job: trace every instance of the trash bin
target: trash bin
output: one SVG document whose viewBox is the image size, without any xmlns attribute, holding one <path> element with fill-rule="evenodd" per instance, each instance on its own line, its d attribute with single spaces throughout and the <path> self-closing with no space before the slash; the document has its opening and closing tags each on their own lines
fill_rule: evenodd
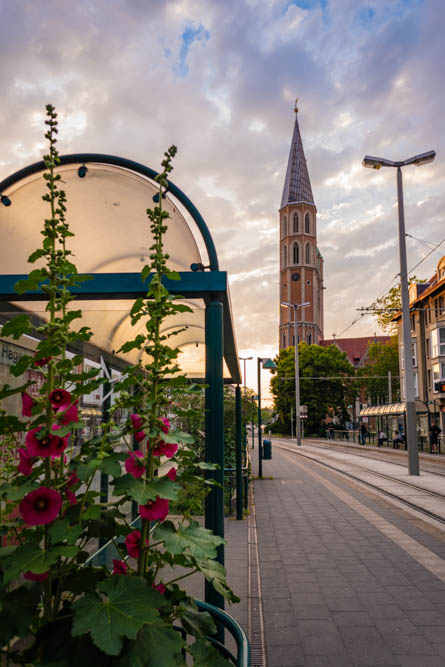
<svg viewBox="0 0 445 667">
<path fill-rule="evenodd" d="M 263 439 L 263 459 L 268 459 L 268 460 L 272 459 L 272 445 L 271 440 L 267 439 Z"/>
</svg>

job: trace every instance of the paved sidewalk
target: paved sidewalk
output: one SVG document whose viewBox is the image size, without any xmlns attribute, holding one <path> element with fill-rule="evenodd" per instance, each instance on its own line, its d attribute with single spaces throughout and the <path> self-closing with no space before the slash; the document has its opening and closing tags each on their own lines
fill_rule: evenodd
<svg viewBox="0 0 445 667">
<path fill-rule="evenodd" d="M 254 487 L 268 667 L 361 667 L 379 665 L 391 667 L 445 667 L 445 532 L 368 491 L 291 452 L 283 452 L 275 448 L 272 461 L 263 461 L 263 474 L 274 478 L 255 481 Z M 256 449 L 253 458 L 255 470 Z"/>
</svg>

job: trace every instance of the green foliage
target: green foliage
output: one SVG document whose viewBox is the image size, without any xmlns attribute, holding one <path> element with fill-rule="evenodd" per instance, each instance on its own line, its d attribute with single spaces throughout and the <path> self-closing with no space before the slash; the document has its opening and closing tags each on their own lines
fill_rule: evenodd
<svg viewBox="0 0 445 667">
<path fill-rule="evenodd" d="M 215 535 L 209 530 L 201 526 L 198 522 L 194 521 L 184 525 L 181 522 L 177 528 L 171 521 L 166 521 L 155 528 L 154 539 L 162 541 L 166 549 L 173 554 L 182 554 L 187 550 L 198 559 L 216 558 L 216 547 L 224 543 L 223 539 Z"/>
<path fill-rule="evenodd" d="M 354 376 L 354 369 L 347 358 L 346 354 L 334 345 L 327 347 L 306 344 L 302 341 L 299 345 L 300 401 L 301 405 L 307 405 L 308 411 L 308 417 L 305 423 L 305 433 L 310 434 L 318 434 L 328 413 L 335 414 L 343 422 L 347 417 L 346 407 L 356 391 L 353 380 L 342 379 L 342 376 L 349 377 Z M 295 412 L 295 350 L 292 346 L 280 351 L 274 360 L 277 368 L 271 381 L 271 391 L 274 397 L 274 409 L 278 413 L 280 422 L 283 426 L 283 433 L 290 433 L 290 423 L 291 407 Z"/>
<path fill-rule="evenodd" d="M 366 387 L 369 402 L 374 405 L 390 402 L 396 402 L 400 399 L 399 360 L 397 337 L 393 337 L 391 341 L 387 343 L 370 342 L 368 346 L 368 358 L 364 366 L 357 370 L 360 385 Z M 392 398 L 388 397 L 388 371 L 391 371 L 392 383 Z"/>
<path fill-rule="evenodd" d="M 390 335 L 397 335 L 397 322 L 394 322 L 392 318 L 396 313 L 401 310 L 401 290 L 400 283 L 391 288 L 384 296 L 380 297 L 373 302 L 372 306 L 375 310 L 374 315 L 379 325 L 386 334 Z M 408 284 L 419 283 L 425 282 L 425 279 L 419 279 L 415 276 L 411 276 L 408 280 Z"/>
<path fill-rule="evenodd" d="M 149 624 L 142 627 L 137 636 L 136 641 L 130 642 L 124 658 L 116 663 L 117 667 L 161 667 L 177 667 L 186 663 L 179 659 L 180 653 L 185 643 L 180 634 L 176 631 L 166 624 Z"/>
</svg>

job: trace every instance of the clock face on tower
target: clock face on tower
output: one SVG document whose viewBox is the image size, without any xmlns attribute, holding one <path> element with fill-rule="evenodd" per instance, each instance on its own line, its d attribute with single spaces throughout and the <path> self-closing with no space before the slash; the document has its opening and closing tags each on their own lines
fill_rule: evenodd
<svg viewBox="0 0 445 667">
<path fill-rule="evenodd" d="M 300 279 L 300 274 L 297 272 L 295 272 L 291 274 L 291 279 L 296 282 Z"/>
</svg>

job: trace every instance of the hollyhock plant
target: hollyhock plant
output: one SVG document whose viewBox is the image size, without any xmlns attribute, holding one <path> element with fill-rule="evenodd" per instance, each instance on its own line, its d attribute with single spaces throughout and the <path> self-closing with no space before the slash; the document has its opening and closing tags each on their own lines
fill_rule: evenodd
<svg viewBox="0 0 445 667">
<path fill-rule="evenodd" d="M 169 431 L 171 426 L 170 421 L 166 418 L 161 418 L 162 425 L 161 427 L 161 431 L 166 434 L 168 434 Z"/>
<path fill-rule="evenodd" d="M 35 367 L 42 367 L 46 365 L 51 361 L 52 357 L 46 357 L 36 358 L 37 354 L 37 352 L 34 356 L 33 365 Z"/>
<path fill-rule="evenodd" d="M 144 454 L 139 450 L 131 452 L 130 457 L 126 459 L 125 464 L 125 468 L 127 472 L 137 479 L 141 477 L 144 473 L 146 468 L 143 462 L 144 458 Z"/>
<path fill-rule="evenodd" d="M 31 475 L 32 471 L 33 464 L 35 463 L 36 459 L 30 455 L 28 451 L 24 448 L 20 448 L 18 451 L 20 460 L 18 467 L 18 472 L 24 475 Z"/>
<path fill-rule="evenodd" d="M 132 558 L 139 559 L 140 552 L 140 548 L 141 534 L 139 530 L 135 530 L 127 535 L 125 539 L 125 543 L 127 550 L 128 555 Z"/>
<path fill-rule="evenodd" d="M 38 427 L 27 432 L 25 439 L 26 448 L 30 456 L 37 457 L 49 457 L 53 455 L 55 451 L 54 435 L 48 434 L 39 439 L 37 435 L 42 429 L 42 427 Z"/>
<path fill-rule="evenodd" d="M 45 572 L 40 574 L 34 573 L 30 571 L 26 571 L 23 575 L 25 579 L 36 582 L 42 582 L 48 579 L 48 572 Z"/>
<path fill-rule="evenodd" d="M 169 501 L 164 498 L 160 498 L 159 496 L 153 501 L 151 501 L 144 505 L 139 505 L 139 511 L 142 518 L 151 521 L 163 521 L 168 514 L 169 508 Z"/>
<path fill-rule="evenodd" d="M 176 453 L 178 449 L 178 444 L 171 443 L 167 443 L 161 440 L 153 451 L 153 456 L 164 456 L 168 458 L 173 457 Z"/>
<path fill-rule="evenodd" d="M 167 476 L 170 480 L 174 481 L 176 480 L 177 472 L 176 468 L 174 467 L 172 467 L 166 474 L 166 478 Z"/>
<path fill-rule="evenodd" d="M 69 435 L 61 437 L 56 434 L 52 435 L 52 449 L 51 458 L 56 458 L 62 455 L 68 445 L 68 441 Z M 51 431 L 56 431 L 60 429 L 60 425 L 54 424 Z"/>
<path fill-rule="evenodd" d="M 34 404 L 34 402 L 31 396 L 26 392 L 22 392 L 21 394 L 22 406 L 22 416 L 32 417 L 32 408 Z"/>
<path fill-rule="evenodd" d="M 134 434 L 135 441 L 139 443 L 143 441 L 145 437 L 145 432 L 143 431 L 139 431 Z"/>
<path fill-rule="evenodd" d="M 125 561 L 121 560 L 113 559 L 113 574 L 116 575 L 126 575 L 128 571 L 128 567 Z"/>
<path fill-rule="evenodd" d="M 72 404 L 64 411 L 60 418 L 60 422 L 64 425 L 68 424 L 72 422 L 79 422 L 78 409 L 78 402 L 77 400 Z M 63 412 L 60 410 L 58 410 L 58 413 Z"/>
<path fill-rule="evenodd" d="M 31 492 L 24 497 L 19 505 L 19 509 L 26 524 L 32 526 L 49 524 L 55 520 L 61 510 L 62 504 L 62 495 L 56 490 L 43 486 Z"/>
<path fill-rule="evenodd" d="M 152 586 L 153 588 L 158 591 L 163 595 L 164 595 L 166 591 L 166 587 L 162 582 L 160 583 L 155 585 L 154 583 Z"/>
</svg>

